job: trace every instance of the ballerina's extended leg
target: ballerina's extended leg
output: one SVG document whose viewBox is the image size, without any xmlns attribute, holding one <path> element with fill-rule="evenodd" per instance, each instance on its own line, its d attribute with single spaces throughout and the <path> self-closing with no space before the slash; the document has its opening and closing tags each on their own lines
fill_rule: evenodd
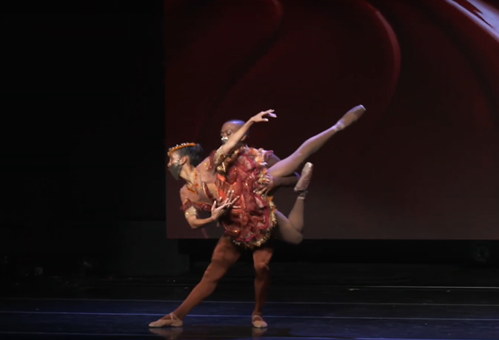
<svg viewBox="0 0 499 340">
<path fill-rule="evenodd" d="M 294 153 L 270 167 L 268 171 L 269 175 L 276 177 L 285 177 L 290 175 L 307 159 L 321 148 L 333 135 L 349 126 L 361 117 L 366 110 L 361 104 L 348 111 L 335 125 L 315 136 L 310 138 L 301 145 Z"/>
</svg>

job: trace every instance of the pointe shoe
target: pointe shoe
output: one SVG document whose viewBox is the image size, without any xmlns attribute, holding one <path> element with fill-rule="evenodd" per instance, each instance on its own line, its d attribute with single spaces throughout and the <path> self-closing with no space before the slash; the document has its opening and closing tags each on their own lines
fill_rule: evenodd
<svg viewBox="0 0 499 340">
<path fill-rule="evenodd" d="M 263 320 L 262 316 L 258 315 L 253 315 L 252 318 L 252 324 L 254 328 L 259 328 L 259 329 L 263 328 L 267 328 L 268 326 L 268 324 Z"/>
<path fill-rule="evenodd" d="M 302 170 L 301 176 L 296 185 L 294 189 L 295 192 L 302 193 L 306 192 L 311 181 L 313 170 L 313 164 L 309 162 L 307 162 L 304 166 Z"/>
<path fill-rule="evenodd" d="M 170 327 L 180 327 L 183 325 L 183 321 L 178 318 L 175 314 L 171 313 L 170 314 L 156 321 L 149 324 L 149 327 L 153 328 Z"/>
<path fill-rule="evenodd" d="M 362 105 L 358 105 L 349 111 L 345 114 L 343 116 L 336 124 L 337 128 L 343 129 L 347 127 L 352 124 L 360 118 L 366 111 L 365 107 Z"/>
</svg>

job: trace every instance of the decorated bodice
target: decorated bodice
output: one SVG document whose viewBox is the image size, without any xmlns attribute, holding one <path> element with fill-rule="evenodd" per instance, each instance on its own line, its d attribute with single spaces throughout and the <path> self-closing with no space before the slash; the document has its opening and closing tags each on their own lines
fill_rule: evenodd
<svg viewBox="0 0 499 340">
<path fill-rule="evenodd" d="M 234 196 L 239 198 L 231 210 L 219 220 L 219 224 L 224 227 L 226 234 L 232 237 L 234 242 L 250 248 L 260 246 L 268 240 L 276 223 L 275 213 L 276 209 L 270 197 L 259 195 L 255 191 L 268 183 L 267 168 L 267 160 L 272 151 L 250 148 L 245 146 L 236 150 L 227 156 L 221 154 L 220 149 L 214 152 L 198 166 L 192 183 L 184 185 L 181 190 L 182 208 L 187 216 L 202 211 L 210 211 L 214 201 L 224 201 L 232 191 Z"/>
</svg>

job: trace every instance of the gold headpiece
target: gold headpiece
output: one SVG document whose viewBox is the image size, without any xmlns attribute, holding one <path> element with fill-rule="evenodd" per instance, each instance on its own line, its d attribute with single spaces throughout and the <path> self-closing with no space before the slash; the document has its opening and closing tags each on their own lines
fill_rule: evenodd
<svg viewBox="0 0 499 340">
<path fill-rule="evenodd" d="M 172 153 L 180 149 L 187 147 L 195 146 L 198 144 L 194 143 L 182 143 L 168 149 L 168 156 L 170 157 Z"/>
</svg>

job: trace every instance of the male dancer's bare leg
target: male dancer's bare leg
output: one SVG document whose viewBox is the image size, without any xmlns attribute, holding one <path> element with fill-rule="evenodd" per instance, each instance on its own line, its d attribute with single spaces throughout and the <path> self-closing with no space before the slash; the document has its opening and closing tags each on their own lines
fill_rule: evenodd
<svg viewBox="0 0 499 340">
<path fill-rule="evenodd" d="M 362 104 L 348 111 L 334 126 L 311 138 L 304 142 L 293 154 L 278 162 L 268 169 L 268 174 L 274 177 L 285 177 L 290 175 L 309 157 L 320 149 L 333 135 L 347 127 L 360 118 L 360 117 L 366 110 Z"/>
<path fill-rule="evenodd" d="M 300 179 L 295 187 L 295 191 L 299 193 L 299 195 L 292 210 L 287 218 L 281 213 L 277 211 L 276 216 L 279 230 L 284 241 L 297 244 L 303 240 L 302 230 L 304 225 L 304 201 L 308 187 L 311 181 L 313 165 L 308 162 L 304 167 Z M 265 246 L 254 251 L 253 255 L 256 274 L 255 281 L 255 309 L 252 315 L 252 323 L 255 328 L 265 328 L 268 326 L 263 317 L 263 307 L 266 301 L 270 279 L 270 273 L 269 266 L 273 253 L 273 248 L 270 246 Z"/>
<path fill-rule="evenodd" d="M 267 328 L 267 323 L 263 319 L 263 307 L 267 298 L 270 281 L 270 271 L 269 266 L 273 253 L 273 249 L 271 245 L 265 245 L 261 248 L 256 249 L 253 253 L 254 266 L 256 274 L 255 279 L 255 308 L 252 317 L 252 323 L 255 328 Z"/>
<path fill-rule="evenodd" d="M 205 299 L 212 294 L 221 278 L 225 275 L 231 266 L 237 262 L 241 254 L 238 248 L 232 242 L 228 236 L 222 236 L 217 245 L 213 253 L 211 262 L 204 274 L 203 278 L 200 282 L 192 291 L 183 303 L 172 313 L 156 321 L 149 324 L 149 327 L 163 327 L 167 326 L 174 327 L 181 327 L 183 324 L 183 320 L 191 310 Z"/>
</svg>

